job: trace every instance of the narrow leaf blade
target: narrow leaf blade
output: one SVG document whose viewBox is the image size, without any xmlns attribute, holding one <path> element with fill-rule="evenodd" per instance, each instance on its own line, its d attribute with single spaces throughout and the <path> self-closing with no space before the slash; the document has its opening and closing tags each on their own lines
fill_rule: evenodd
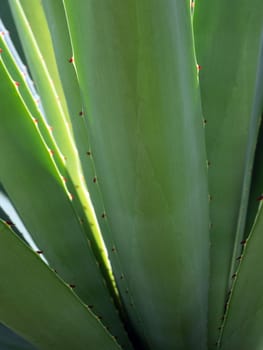
<svg viewBox="0 0 263 350">
<path fill-rule="evenodd" d="M 109 349 L 115 350 L 120 349 L 118 345 L 96 318 L 81 302 L 67 286 L 64 282 L 57 277 L 42 261 L 37 254 L 32 251 L 2 222 L 0 222 L 0 272 L 2 279 L 0 294 L 0 320 L 15 330 L 41 349 L 73 349 L 77 347 L 84 350 L 88 347 L 108 350 Z"/>
</svg>

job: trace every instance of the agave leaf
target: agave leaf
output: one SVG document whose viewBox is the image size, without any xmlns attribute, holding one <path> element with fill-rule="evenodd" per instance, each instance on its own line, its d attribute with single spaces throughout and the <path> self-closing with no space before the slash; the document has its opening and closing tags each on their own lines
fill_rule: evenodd
<svg viewBox="0 0 263 350">
<path fill-rule="evenodd" d="M 26 58 L 25 58 L 24 54 L 16 27 L 14 21 L 8 1 L 1 1 L 0 4 L 0 17 L 5 23 L 11 33 L 12 40 L 15 44 L 16 48 L 18 51 L 20 56 L 24 62 L 26 62 Z"/>
<path fill-rule="evenodd" d="M 27 69 L 22 62 L 15 49 L 7 31 L 1 22 L 2 34 L 0 37 L 1 53 L 1 58 L 9 73 L 12 79 L 19 88 L 19 91 L 24 103 L 29 110 L 35 123 L 38 127 L 45 142 L 49 145 L 51 149 L 56 150 L 56 154 L 59 154 L 57 147 L 52 137 L 50 128 L 46 121 L 42 105 L 41 104 L 39 96 L 29 75 Z M 64 166 L 62 161 L 59 157 L 55 156 L 56 164 L 59 168 L 62 173 Z"/>
<path fill-rule="evenodd" d="M 98 225 L 95 217 L 86 186 L 83 180 L 82 168 L 79 159 L 79 154 L 73 137 L 71 124 L 68 113 L 68 108 L 70 108 L 71 118 L 78 118 L 81 110 L 82 112 L 82 102 L 74 98 L 79 89 L 74 83 L 75 77 L 72 83 L 76 93 L 73 94 L 74 107 L 76 107 L 75 111 L 72 110 L 72 103 L 67 102 L 66 107 L 67 113 L 64 113 L 57 95 L 56 87 L 53 83 L 53 73 L 48 69 L 51 65 L 55 70 L 57 65 L 55 61 L 53 48 L 49 30 L 42 5 L 41 0 L 33 1 L 24 0 L 18 1 L 10 0 L 10 5 L 17 25 L 19 30 L 21 41 L 32 71 L 33 76 L 37 86 L 45 112 L 47 118 L 52 127 L 52 133 L 61 153 L 62 157 L 66 160 L 66 166 L 71 177 L 79 198 L 82 203 L 82 207 L 75 206 L 80 216 L 84 216 L 84 220 L 89 222 L 91 231 L 94 237 L 94 249 L 100 251 L 101 263 L 105 265 L 105 269 L 109 271 L 109 265 Z M 75 75 L 74 67 L 69 64 L 70 57 L 64 57 L 64 64 L 67 63 L 68 69 L 71 68 L 73 74 Z M 38 28 L 41 27 L 41 34 Z M 58 77 L 59 84 L 60 86 L 60 78 Z M 72 99 L 68 94 L 67 98 Z M 85 157 L 88 157 L 85 150 Z M 38 20 L 33 19 L 35 13 L 35 18 Z"/>
<path fill-rule="evenodd" d="M 2 324 L 0 324 L 0 348 L 3 350 L 36 350 L 36 348 L 14 332 L 10 329 Z"/>
<path fill-rule="evenodd" d="M 52 78 L 53 89 L 50 89 L 49 93 L 55 92 L 65 118 L 67 118 L 68 114 L 64 93 L 61 84 L 55 59 L 49 32 L 43 11 L 41 11 L 41 1 L 37 0 L 33 2 L 29 1 L 31 6 L 27 6 L 28 1 L 24 0 L 20 1 L 12 0 L 8 0 L 10 9 L 11 9 L 20 39 L 20 46 L 22 43 L 26 58 L 29 64 L 31 73 L 36 81 L 37 85 L 41 85 L 39 81 L 41 76 L 36 70 L 39 68 L 41 59 L 43 59 L 45 63 L 45 69 L 47 70 L 47 74 Z M 35 55 L 28 42 L 27 34 L 28 36 L 31 30 L 35 40 L 39 51 L 39 56 Z M 19 15 L 19 7 L 23 8 L 24 22 Z M 40 92 L 42 97 L 43 89 Z M 24 34 L 26 30 L 27 35 Z"/>
<path fill-rule="evenodd" d="M 114 335 L 118 335 L 122 340 L 128 342 L 117 313 L 111 299 L 86 236 L 63 185 L 63 181 L 53 161 L 47 145 L 43 141 L 29 112 L 20 97 L 18 89 L 10 78 L 1 60 L 0 69 L 0 93 L 5 93 L 5 99 L 1 99 L 0 106 L 2 112 L 0 134 L 0 177 L 9 196 L 16 206 L 18 212 L 39 248 L 44 251 L 45 256 L 50 264 L 66 282 L 76 287 L 76 292 L 86 303 L 94 306 L 94 312 L 103 318 L 106 325 L 113 328 Z"/>
<path fill-rule="evenodd" d="M 78 349 L 96 348 L 108 350 L 117 350 L 119 347 L 114 339 L 106 330 L 99 321 L 61 279 L 29 248 L 2 222 L 0 222 L 0 272 L 2 279 L 0 294 L 0 319 L 7 325 L 23 336 L 31 342 L 38 348 L 43 349 L 72 349 L 78 347 Z"/>
<path fill-rule="evenodd" d="M 257 95 L 258 82 L 257 78 L 263 22 L 262 16 L 263 2 L 255 0 L 253 4 L 243 0 L 237 2 L 221 1 L 213 2 L 205 0 L 201 0 L 196 3 L 194 15 L 194 29 L 198 63 L 202 67 L 200 78 L 201 97 L 204 117 L 206 124 L 206 141 L 209 165 L 209 181 L 211 204 L 211 279 L 209 299 L 209 323 L 210 345 L 215 343 L 224 310 L 224 304 L 232 282 L 231 277 L 235 271 L 237 258 L 240 252 L 240 242 L 244 233 L 245 221 L 252 165 L 257 136 L 262 99 L 261 92 Z"/>
<path fill-rule="evenodd" d="M 263 129 L 262 116 L 261 119 L 261 124 L 258 136 L 258 143 L 256 149 L 255 158 L 252 177 L 250 193 L 249 201 L 248 206 L 248 210 L 246 224 L 246 228 L 245 233 L 243 239 L 246 239 L 251 231 L 257 213 L 259 208 L 260 200 L 262 199 L 263 191 L 262 192 L 263 186 L 263 152 L 262 154 L 263 146 Z"/>
<path fill-rule="evenodd" d="M 41 96 L 41 100 L 45 111 L 46 117 L 53 128 L 53 135 L 54 133 L 58 145 L 63 156 L 70 160 L 77 155 L 75 148 L 73 150 L 74 144 L 70 136 L 70 126 L 68 123 L 68 118 L 64 113 L 57 97 L 57 93 L 47 66 L 36 39 L 35 34 L 30 26 L 30 22 L 31 18 L 27 18 L 26 13 L 20 1 L 15 1 L 11 0 L 10 5 L 20 34 L 21 40 L 29 62 L 36 85 Z M 41 14 L 43 31 L 47 31 L 46 36 L 48 37 L 49 34 L 47 25 L 41 11 L 42 8 L 38 0 L 33 4 L 39 10 L 35 12 Z M 50 52 L 52 49 L 50 39 L 46 41 Z M 61 150 L 61 144 L 63 145 Z"/>
<path fill-rule="evenodd" d="M 103 212 L 103 207 L 100 194 L 97 187 L 93 185 L 93 181 L 96 174 L 95 173 L 91 147 L 89 139 L 87 121 L 88 116 L 84 108 L 80 91 L 80 89 L 74 65 L 74 60 L 70 38 L 63 3 L 57 1 L 47 0 L 43 3 L 52 38 L 54 50 L 63 87 L 67 102 L 71 123 L 73 129 L 78 152 L 82 167 L 89 190 L 92 194 L 93 205 L 101 210 L 100 215 L 98 215 L 98 219 L 100 219 Z M 72 62 L 68 63 L 67 57 L 72 57 Z M 103 225 L 104 220 L 100 220 L 100 224 Z"/>
<path fill-rule="evenodd" d="M 64 0 L 72 41 L 74 60 L 87 114 L 97 178 L 93 185 L 100 187 L 106 210 L 106 217 L 115 245 L 109 248 L 112 262 L 119 260 L 123 268 L 123 276 L 119 275 L 118 284 L 122 297 L 138 331 L 152 349 L 192 349 L 197 343 L 200 349 L 206 349 L 206 322 L 208 278 L 208 201 L 205 147 L 193 46 L 189 2 L 166 1 L 166 7 L 161 0 L 123 1 L 79 1 Z M 123 279 L 130 287 L 125 291 L 122 286 Z"/>
<path fill-rule="evenodd" d="M 230 299 L 223 330 L 221 337 L 221 345 L 220 349 L 226 350 L 239 349 L 261 349 L 263 341 L 262 329 L 263 315 L 263 299 L 262 292 L 263 288 L 262 271 L 262 252 L 263 238 L 262 234 L 263 226 L 263 211 L 261 202 L 260 209 L 248 240 L 245 247 L 237 274 L 236 279 Z"/>
<path fill-rule="evenodd" d="M 79 216 L 81 218 L 82 226 L 90 241 L 95 254 L 108 285 L 112 291 L 112 295 L 118 300 L 112 279 L 111 269 L 94 213 L 86 187 L 83 181 L 82 171 L 78 158 L 78 153 L 69 129 L 69 124 L 63 117 L 63 113 L 59 113 L 58 108 L 52 114 L 52 106 L 49 105 L 49 98 L 42 102 L 47 112 L 47 103 L 49 114 L 45 117 L 52 118 L 51 122 L 60 127 L 52 129 L 47 125 L 46 121 L 40 113 L 40 108 L 36 109 L 35 103 L 33 103 L 31 94 L 28 94 L 27 87 L 21 76 L 21 72 L 18 72 L 15 63 L 11 67 L 15 77 L 20 75 L 21 84 L 20 90 L 25 102 L 33 115 L 44 138 L 53 150 L 57 149 L 56 142 L 63 153 L 67 155 L 66 168 L 66 172 L 58 156 L 61 152 L 57 151 L 55 157 L 56 164 L 67 183 L 70 193 L 75 198 L 73 205 Z M 35 64 L 33 72 L 39 68 L 38 64 L 42 63 L 41 68 L 44 78 L 39 75 L 35 76 L 41 93 L 45 93 L 44 84 L 50 85 L 50 99 L 54 97 L 52 93 L 52 83 L 50 78 L 52 71 L 47 71 L 51 67 L 56 66 L 51 40 L 41 2 L 37 1 L 33 3 L 27 1 L 17 2 L 11 2 L 12 8 L 18 22 L 21 26 L 19 31 L 24 35 L 22 41 L 27 49 L 29 60 Z M 73 98 L 68 94 L 67 108 L 73 106 L 69 101 L 76 101 L 74 93 L 77 97 L 79 88 L 76 80 L 76 85 L 73 90 Z M 82 102 L 78 100 L 79 105 L 73 104 L 80 111 Z M 32 19 L 33 15 L 31 12 L 37 13 L 37 21 Z M 41 31 L 43 38 L 39 37 L 39 26 L 41 26 Z M 76 79 L 74 70 L 70 78 Z M 83 131 L 83 125 L 81 124 L 78 129 Z M 65 60 L 67 67 L 70 66 L 68 60 Z M 53 99 L 54 105 L 59 101 Z M 88 158 L 85 151 L 85 161 Z M 10 69 L 10 56 L 8 61 Z M 69 111 L 73 114 L 72 107 Z M 66 85 L 67 87 L 69 82 L 67 79 Z M 29 50 L 32 44 L 33 49 Z M 38 102 L 39 107 L 42 105 Z M 76 115 L 71 118 L 75 119 Z M 61 41 L 65 41 L 64 37 Z"/>
<path fill-rule="evenodd" d="M 78 81 L 74 65 L 74 60 L 70 63 L 64 58 L 73 56 L 69 33 L 63 3 L 61 2 L 51 0 L 47 0 L 43 3 L 52 38 L 54 50 L 62 83 L 67 101 L 68 108 L 72 126 L 80 160 L 83 171 L 89 191 L 92 197 L 92 203 L 95 208 L 98 215 L 97 218 L 101 229 L 104 233 L 108 243 L 110 235 L 105 233 L 110 231 L 109 230 L 107 222 L 105 219 L 105 210 L 98 186 L 94 186 L 94 179 L 96 175 L 88 132 L 87 121 L 88 116 L 84 109 Z M 116 302 L 120 304 L 120 301 L 115 292 L 113 292 Z M 122 305 L 118 305 L 124 317 Z M 76 111 L 80 111 L 77 116 Z M 121 271 L 120 266 L 117 271 Z M 125 322 L 128 322 L 127 317 Z M 112 246 L 113 242 L 109 245 Z"/>
</svg>

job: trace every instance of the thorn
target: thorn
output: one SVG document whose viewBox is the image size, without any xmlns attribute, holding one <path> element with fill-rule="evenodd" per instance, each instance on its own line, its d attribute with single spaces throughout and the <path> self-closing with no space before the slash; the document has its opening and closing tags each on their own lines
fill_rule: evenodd
<svg viewBox="0 0 263 350">
<path fill-rule="evenodd" d="M 236 278 L 237 274 L 238 273 L 234 273 L 232 276 L 232 279 Z"/>
<path fill-rule="evenodd" d="M 102 316 L 98 316 L 98 319 L 101 320 L 102 320 Z"/>
<path fill-rule="evenodd" d="M 246 238 L 244 241 L 243 239 L 240 243 L 241 245 L 245 245 L 247 241 Z"/>
<path fill-rule="evenodd" d="M 37 118 L 33 118 L 34 123 L 37 124 L 38 124 L 38 119 Z"/>
<path fill-rule="evenodd" d="M 197 66 L 197 70 L 198 72 L 202 69 L 202 65 L 201 67 L 198 63 Z"/>
<path fill-rule="evenodd" d="M 53 127 L 52 126 L 48 126 L 49 131 L 52 132 L 53 131 Z"/>
<path fill-rule="evenodd" d="M 203 126 L 206 126 L 207 122 L 207 119 L 203 119 Z"/>
<path fill-rule="evenodd" d="M 36 253 L 39 254 L 43 254 L 43 250 L 37 250 Z"/>
<path fill-rule="evenodd" d="M 238 261 L 242 259 L 243 256 L 241 254 L 236 260 Z"/>
<path fill-rule="evenodd" d="M 124 279 L 124 275 L 122 274 L 120 277 L 121 281 L 122 280 Z"/>
<path fill-rule="evenodd" d="M 111 251 L 114 252 L 116 252 L 116 248 L 114 247 L 112 247 Z"/>
<path fill-rule="evenodd" d="M 103 218 L 106 218 L 106 213 L 104 213 L 100 216 Z"/>
<path fill-rule="evenodd" d="M 210 194 L 208 197 L 209 201 L 212 201 L 213 198 Z"/>
<path fill-rule="evenodd" d="M 88 305 L 89 310 L 90 309 L 93 309 L 94 307 L 94 305 Z"/>
<path fill-rule="evenodd" d="M 76 286 L 75 284 L 69 284 L 70 288 L 74 289 Z"/>
<path fill-rule="evenodd" d="M 49 148 L 49 152 L 52 157 L 54 155 L 54 151 L 50 149 Z"/>
<path fill-rule="evenodd" d="M 17 87 L 21 86 L 20 85 L 20 83 L 16 81 L 14 82 Z"/>
<path fill-rule="evenodd" d="M 71 201 L 75 198 L 74 197 L 71 193 L 67 194 L 69 195 L 69 198 Z"/>
<path fill-rule="evenodd" d="M 69 63 L 73 63 L 74 61 L 74 57 L 71 57 L 68 61 Z"/>
<path fill-rule="evenodd" d="M 257 201 L 259 201 L 263 200 L 263 195 L 260 195 L 257 199 Z"/>
<path fill-rule="evenodd" d="M 93 179 L 93 183 L 96 183 L 97 181 L 97 177 L 94 177 Z"/>
<path fill-rule="evenodd" d="M 0 55 L 3 51 L 2 48 L 0 48 Z"/>
<path fill-rule="evenodd" d="M 15 226 L 13 222 L 9 220 L 6 220 L 5 222 L 8 226 L 12 227 L 10 226 Z"/>
<path fill-rule="evenodd" d="M 79 113 L 79 116 L 83 116 L 84 114 L 83 110 L 82 112 L 81 110 Z"/>
<path fill-rule="evenodd" d="M 67 178 L 66 178 L 63 176 L 61 176 L 62 179 L 65 184 L 67 182 Z"/>
<path fill-rule="evenodd" d="M 89 151 L 88 151 L 85 153 L 89 156 L 91 156 L 91 152 Z"/>
</svg>

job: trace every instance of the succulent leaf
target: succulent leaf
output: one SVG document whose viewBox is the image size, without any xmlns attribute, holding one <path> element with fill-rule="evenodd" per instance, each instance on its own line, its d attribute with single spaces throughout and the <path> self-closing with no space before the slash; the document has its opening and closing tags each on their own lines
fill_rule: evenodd
<svg viewBox="0 0 263 350">
<path fill-rule="evenodd" d="M 226 318 L 220 339 L 220 349 L 226 350 L 239 349 L 261 349 L 263 338 L 262 334 L 263 308 L 262 309 L 263 301 L 262 292 L 263 288 L 262 273 L 262 252 L 263 238 L 262 234 L 263 226 L 263 216 L 262 203 L 261 201 L 259 212 L 249 237 L 245 245 L 233 288 L 229 302 L 229 306 L 226 314 Z"/>
<path fill-rule="evenodd" d="M 211 266 L 209 304 L 209 342 L 211 346 L 215 343 L 223 314 L 225 301 L 231 285 L 236 266 L 236 260 L 240 253 L 240 242 L 244 233 L 244 220 L 246 216 L 247 204 L 252 167 L 262 103 L 262 81 L 257 81 L 257 74 L 260 70 L 261 35 L 263 22 L 262 17 L 263 5 L 262 1 L 253 1 L 253 6 L 245 0 L 230 3 L 226 1 L 213 2 L 205 0 L 201 0 L 196 2 L 194 17 L 194 31 L 198 62 L 203 67 L 200 77 L 201 98 L 204 117 L 206 121 L 206 142 L 209 165 L 209 188 L 211 199 L 210 211 L 211 215 Z"/>
<path fill-rule="evenodd" d="M 20 97 L 18 88 L 13 83 L 2 61 L 0 65 L 0 93 L 5 93 L 5 99 L 0 100 L 0 107 L 3 112 L 1 119 L 0 142 L 0 157 L 2 161 L 0 165 L 0 178 L 10 198 L 16 205 L 17 210 L 36 243 L 44 254 L 49 263 L 67 283 L 75 286 L 76 293 L 88 304 L 94 306 L 93 311 L 102 318 L 106 325 L 113 328 L 113 332 L 128 343 L 126 334 L 122 328 L 121 322 L 114 306 L 87 238 L 78 217 L 64 188 L 62 179 L 52 159 L 52 155 L 40 137 L 36 126 L 28 110 Z"/>
<path fill-rule="evenodd" d="M 94 244 L 93 248 L 99 252 L 101 263 L 105 265 L 105 270 L 110 270 L 109 264 L 104 245 L 86 186 L 83 180 L 83 173 L 81 164 L 79 158 L 79 152 L 76 146 L 72 132 L 72 128 L 68 107 L 72 114 L 72 105 L 65 102 L 62 106 L 60 99 L 64 100 L 64 90 L 62 98 L 57 92 L 57 85 L 60 92 L 61 89 L 61 83 L 55 59 L 54 49 L 41 0 L 32 2 L 27 0 L 15 1 L 11 0 L 10 3 L 13 14 L 19 30 L 20 36 L 33 76 L 37 86 L 48 122 L 52 127 L 52 134 L 58 147 L 61 156 L 64 160 L 70 176 L 78 196 L 82 203 L 82 208 L 76 206 L 75 208 L 78 212 L 80 217 L 84 216 L 84 220 L 90 223 L 90 230 L 93 235 Z M 78 117 L 79 112 L 82 108 L 82 104 L 80 100 L 73 117 L 71 113 L 71 119 Z M 78 87 L 73 86 L 77 97 Z M 68 58 L 63 58 L 69 67 Z M 34 18 L 33 13 L 37 13 L 39 17 Z M 53 79 L 53 73 L 55 77 L 55 85 Z M 74 70 L 73 69 L 74 79 L 76 79 Z M 41 26 L 41 34 L 38 27 Z"/>
<path fill-rule="evenodd" d="M 27 341 L 17 334 L 3 324 L 0 324 L 0 345 L 3 350 L 36 350 L 36 348 L 31 344 L 27 342 Z"/>
<path fill-rule="evenodd" d="M 23 336 L 35 345 L 38 349 L 73 349 L 77 347 L 84 350 L 89 346 L 96 348 L 108 350 L 115 350 L 120 349 L 113 337 L 107 332 L 100 322 L 63 281 L 40 259 L 38 255 L 25 245 L 4 223 L 0 221 L 0 272 L 1 276 L 10 276 L 1 283 L 0 296 L 1 300 L 0 309 L 0 319 L 7 325 Z"/>
<path fill-rule="evenodd" d="M 191 349 L 197 342 L 202 350 L 206 348 L 206 293 L 208 285 L 208 229 L 209 225 L 208 210 L 208 196 L 206 182 L 206 161 L 196 66 L 193 47 L 190 9 L 187 3 L 170 1 L 164 7 L 162 1 L 110 1 L 104 2 L 64 0 L 72 40 L 74 60 L 87 113 L 97 179 L 94 185 L 101 188 L 108 221 L 115 245 L 108 248 L 114 265 L 114 255 L 122 264 L 124 277 L 129 287 L 128 291 L 123 290 L 119 278 L 118 286 L 128 312 L 142 338 L 146 338 L 150 349 L 177 348 Z"/>
</svg>

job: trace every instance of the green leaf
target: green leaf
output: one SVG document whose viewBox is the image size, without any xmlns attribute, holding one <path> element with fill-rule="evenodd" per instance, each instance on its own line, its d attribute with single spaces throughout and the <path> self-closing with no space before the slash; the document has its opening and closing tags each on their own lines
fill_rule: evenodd
<svg viewBox="0 0 263 350">
<path fill-rule="evenodd" d="M 75 208 L 80 216 L 90 223 L 90 230 L 95 240 L 94 249 L 100 252 L 101 258 L 101 263 L 105 265 L 105 270 L 110 270 L 109 265 L 97 222 L 90 200 L 86 185 L 83 180 L 83 174 L 82 167 L 79 160 L 79 154 L 72 133 L 72 128 L 68 113 L 68 107 L 71 114 L 71 118 L 79 118 L 79 113 L 82 109 L 82 103 L 80 99 L 73 99 L 75 111 L 72 110 L 72 104 L 65 102 L 66 106 L 66 113 L 58 98 L 57 91 L 57 86 L 61 89 L 60 83 L 60 78 L 57 71 L 57 64 L 55 57 L 49 30 L 42 5 L 41 0 L 32 1 L 24 0 L 18 1 L 10 0 L 10 5 L 19 31 L 22 44 L 33 74 L 36 85 L 40 94 L 46 117 L 52 128 L 52 133 L 60 151 L 61 156 L 65 160 L 67 169 L 69 173 L 78 196 L 82 203 L 82 207 L 76 206 Z M 76 83 L 75 73 L 69 62 L 70 57 L 64 57 L 64 64 L 71 68 Z M 74 86 L 74 79 L 72 88 L 78 93 L 79 89 L 78 86 Z M 53 84 L 53 75 L 55 80 Z M 87 157 L 86 151 L 84 156 Z M 41 26 L 41 31 L 38 30 Z M 56 74 L 52 72 L 55 70 Z M 69 97 L 67 92 L 67 98 Z"/>
<path fill-rule="evenodd" d="M 24 62 L 26 62 L 26 61 L 19 37 L 14 21 L 9 4 L 8 5 L 8 0 L 4 0 L 6 1 L 0 1 L 0 16 L 1 20 L 3 20 L 7 27 L 10 33 L 12 40 L 15 44 L 16 49 L 18 50 L 19 54 Z"/>
<path fill-rule="evenodd" d="M 65 0 L 64 2 L 72 41 L 74 60 L 87 113 L 97 179 L 93 184 L 101 189 L 106 211 L 106 218 L 114 244 L 108 248 L 119 288 L 129 314 L 140 335 L 151 349 L 193 349 L 198 343 L 199 349 L 206 349 L 206 324 L 208 280 L 209 226 L 206 157 L 196 67 L 193 44 L 189 2 L 170 0 L 163 6 L 163 0 L 151 0 L 132 1 L 110 0 L 106 2 Z M 115 270 L 116 261 L 120 261 L 123 271 Z M 123 288 L 123 281 L 128 287 Z"/>
<path fill-rule="evenodd" d="M 36 350 L 36 348 L 31 344 L 30 344 L 11 330 L 2 324 L 0 324 L 0 348 L 3 350 Z"/>
<path fill-rule="evenodd" d="M 105 219 L 103 203 L 99 189 L 93 182 L 96 175 L 88 132 L 87 121 L 88 116 L 84 109 L 77 76 L 74 65 L 74 60 L 71 64 L 65 58 L 73 56 L 69 33 L 63 3 L 58 1 L 46 0 L 43 4 L 50 30 L 59 73 L 66 98 L 71 123 L 79 157 L 88 188 L 92 198 L 92 205 L 96 208 L 98 216 L 97 217 L 101 230 L 105 233 L 109 231 L 107 223 Z M 117 304 L 120 304 L 120 300 L 116 294 L 116 291 L 113 290 L 113 295 Z M 97 240 L 101 243 L 101 234 L 97 232 Z M 119 305 L 119 309 L 123 313 L 122 306 Z M 99 253 L 103 254 L 102 248 Z M 105 246 L 100 243 L 99 246 Z"/>
<path fill-rule="evenodd" d="M 8 0 L 15 22 L 20 39 L 20 45 L 22 44 L 26 57 L 29 63 L 30 69 L 33 76 L 41 90 L 39 90 L 42 97 L 43 91 L 44 81 L 40 82 L 41 76 L 38 71 L 39 70 L 43 72 L 39 66 L 44 64 L 39 61 L 44 61 L 46 72 L 51 78 L 52 89 L 44 94 L 50 96 L 55 92 L 58 101 L 62 110 L 61 112 L 67 119 L 67 108 L 64 94 L 59 77 L 58 70 L 53 50 L 49 31 L 45 17 L 42 9 L 41 0 L 36 0 L 32 1 L 22 0 L 17 1 L 12 0 Z M 36 54 L 36 49 L 32 49 L 32 39 L 33 37 L 37 46 L 38 54 Z M 45 78 L 46 74 L 41 75 Z M 29 44 L 29 40 L 31 40 L 31 44 Z"/>
<path fill-rule="evenodd" d="M 256 217 L 259 207 L 260 203 L 260 199 L 263 194 L 263 151 L 262 153 L 263 147 L 263 127 L 262 116 L 261 118 L 261 124 L 260 129 L 258 135 L 258 143 L 256 148 L 254 164 L 251 184 L 249 201 L 248 206 L 248 210 L 246 224 L 246 228 L 244 236 L 244 239 L 248 237 Z"/>
<path fill-rule="evenodd" d="M 203 113 L 206 124 L 206 142 L 209 165 L 209 187 L 211 202 L 211 269 L 209 301 L 209 340 L 210 346 L 216 342 L 218 331 L 224 311 L 226 297 L 231 287 L 232 277 L 236 267 L 236 259 L 240 252 L 240 242 L 244 233 L 246 212 L 254 153 L 255 148 L 262 102 L 262 92 L 257 93 L 258 85 L 262 84 L 257 81 L 263 20 L 261 15 L 263 10 L 263 4 L 261 0 L 230 2 L 226 0 L 213 2 L 206 0 L 196 1 L 194 16 L 194 28 L 196 49 L 198 62 L 202 68 L 200 72 L 200 84 Z"/>
<path fill-rule="evenodd" d="M 114 334 L 120 337 L 121 341 L 129 343 L 116 310 L 106 286 L 104 280 L 79 219 L 74 210 L 72 203 L 63 186 L 63 180 L 56 167 L 47 146 L 41 138 L 37 128 L 30 114 L 19 95 L 19 91 L 10 78 L 1 60 L 0 69 L 0 93 L 5 94 L 5 98 L 0 100 L 0 108 L 2 112 L 0 134 L 0 178 L 10 198 L 14 203 L 18 212 L 39 248 L 44 254 L 49 263 L 68 284 L 75 286 L 76 293 L 88 304 L 93 306 L 94 313 L 101 317 L 107 326 L 111 327 Z"/>
<path fill-rule="evenodd" d="M 63 281 L 57 277 L 52 270 L 43 263 L 37 254 L 32 251 L 2 222 L 0 222 L 0 273 L 2 277 L 0 292 L 0 320 L 34 344 L 37 348 L 50 350 L 53 349 L 72 349 L 76 348 L 81 349 L 93 348 L 109 350 L 120 349 L 115 340 L 109 334 L 97 319 Z"/>
<path fill-rule="evenodd" d="M 263 288 L 262 271 L 262 254 L 263 238 L 262 234 L 263 226 L 263 212 L 261 203 L 259 212 L 251 233 L 245 247 L 237 274 L 236 281 L 230 299 L 222 336 L 220 349 L 226 350 L 239 349 L 253 349 L 257 350 L 261 349 L 263 341 L 262 329 L 263 315 L 263 296 L 262 292 Z"/>
</svg>

